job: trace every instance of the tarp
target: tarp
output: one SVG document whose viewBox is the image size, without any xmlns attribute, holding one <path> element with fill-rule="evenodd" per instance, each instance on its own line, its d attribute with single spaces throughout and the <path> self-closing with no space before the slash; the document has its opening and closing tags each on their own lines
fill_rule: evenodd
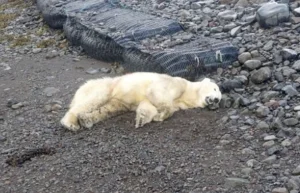
<svg viewBox="0 0 300 193">
<path fill-rule="evenodd" d="M 238 49 L 228 42 L 200 36 L 189 42 L 183 42 L 179 45 L 161 46 L 161 42 L 156 39 L 162 39 L 163 37 L 172 38 L 186 32 L 176 20 L 162 18 L 120 7 L 117 0 L 113 1 L 109 0 L 37 0 L 38 7 L 41 11 L 45 20 L 51 28 L 63 29 L 67 38 L 73 45 L 82 47 L 87 54 L 93 57 L 104 61 L 115 62 L 121 62 L 125 69 L 131 72 L 140 71 L 147 71 L 170 74 L 170 75 L 183 77 L 192 80 L 196 79 L 201 75 L 219 67 L 225 67 L 229 65 L 237 59 Z M 151 46 L 145 45 L 144 41 L 152 42 Z"/>
</svg>

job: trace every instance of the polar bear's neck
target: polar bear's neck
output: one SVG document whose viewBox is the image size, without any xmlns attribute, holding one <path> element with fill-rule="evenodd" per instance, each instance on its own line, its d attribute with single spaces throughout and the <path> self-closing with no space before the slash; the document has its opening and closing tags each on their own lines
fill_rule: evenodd
<svg viewBox="0 0 300 193">
<path fill-rule="evenodd" d="M 186 86 L 185 92 L 175 101 L 177 108 L 184 109 L 186 109 L 195 108 L 199 106 L 198 103 L 199 99 L 198 92 L 199 88 L 198 84 L 192 83 L 194 82 L 189 82 Z"/>
</svg>

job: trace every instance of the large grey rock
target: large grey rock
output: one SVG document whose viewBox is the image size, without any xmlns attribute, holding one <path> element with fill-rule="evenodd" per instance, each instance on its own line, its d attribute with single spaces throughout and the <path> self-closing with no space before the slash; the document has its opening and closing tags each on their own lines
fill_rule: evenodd
<svg viewBox="0 0 300 193">
<path fill-rule="evenodd" d="M 240 178 L 226 178 L 225 181 L 225 185 L 227 188 L 231 188 L 238 187 L 246 185 L 250 183 L 249 180 Z"/>
<path fill-rule="evenodd" d="M 297 192 L 300 188 L 300 177 L 298 176 L 292 176 L 291 179 L 289 179 L 287 183 L 287 187 L 292 190 L 297 190 Z M 299 193 L 298 191 L 297 193 Z"/>
<path fill-rule="evenodd" d="M 241 30 L 241 26 L 237 26 L 239 27 L 236 27 L 232 29 L 231 28 L 230 35 L 234 37 L 237 36 L 238 32 L 239 34 Z"/>
<path fill-rule="evenodd" d="M 266 81 L 271 78 L 271 71 L 269 67 L 263 67 L 253 73 L 252 74 L 250 79 L 253 83 L 258 84 L 260 84 Z"/>
<path fill-rule="evenodd" d="M 270 113 L 270 111 L 268 107 L 264 106 L 260 106 L 256 111 L 257 118 L 258 117 L 262 117 L 260 118 L 264 117 L 267 117 Z"/>
<path fill-rule="evenodd" d="M 249 60 L 244 63 L 244 66 L 250 70 L 253 70 L 258 68 L 261 67 L 262 64 L 260 60 L 251 59 L 253 60 Z"/>
<path fill-rule="evenodd" d="M 288 60 L 292 60 L 297 59 L 298 55 L 298 53 L 294 50 L 286 48 L 284 48 L 283 50 L 282 48 L 281 55 L 282 55 L 284 59 Z"/>
<path fill-rule="evenodd" d="M 296 8 L 293 10 L 294 15 L 298 17 L 300 16 L 300 7 Z"/>
<path fill-rule="evenodd" d="M 292 172 L 293 175 L 300 175 L 300 165 L 298 165 Z"/>
<path fill-rule="evenodd" d="M 286 126 L 294 126 L 298 124 L 298 120 L 295 118 L 288 118 L 283 121 Z"/>
<path fill-rule="evenodd" d="M 226 10 L 222 12 L 219 12 L 217 16 L 218 16 L 219 19 L 224 20 L 230 21 L 234 20 L 232 21 L 236 20 L 237 16 L 237 13 L 231 10 Z"/>
<path fill-rule="evenodd" d="M 283 187 L 278 187 L 280 188 L 274 188 L 272 191 L 272 193 L 289 193 L 287 189 Z"/>
<path fill-rule="evenodd" d="M 283 91 L 288 95 L 292 97 L 293 96 L 295 96 L 299 94 L 299 92 L 291 85 L 286 85 L 286 86 L 282 88 L 282 92 Z"/>
<path fill-rule="evenodd" d="M 57 88 L 52 87 L 48 87 L 43 90 L 43 91 L 46 96 L 50 97 L 57 93 L 58 91 L 59 93 L 59 89 Z"/>
<path fill-rule="evenodd" d="M 238 56 L 238 61 L 243 64 L 248 60 L 250 60 L 252 58 L 251 53 L 247 52 L 245 52 L 241 54 Z"/>
<path fill-rule="evenodd" d="M 292 68 L 297 71 L 300 71 L 300 60 L 298 60 L 293 64 Z"/>
<path fill-rule="evenodd" d="M 284 4 L 279 4 L 275 2 L 270 2 L 263 5 L 258 9 L 256 17 L 261 27 L 268 28 L 274 26 L 276 26 L 280 23 L 284 22 L 288 22 L 290 17 L 290 13 L 289 10 L 288 5 Z"/>
<path fill-rule="evenodd" d="M 271 40 L 269 41 L 265 44 L 263 48 L 265 51 L 269 51 L 272 50 L 274 42 L 274 41 Z"/>
</svg>

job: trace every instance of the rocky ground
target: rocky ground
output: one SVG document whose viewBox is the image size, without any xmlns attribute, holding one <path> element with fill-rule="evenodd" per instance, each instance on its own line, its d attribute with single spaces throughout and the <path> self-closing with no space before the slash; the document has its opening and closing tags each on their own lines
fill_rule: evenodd
<svg viewBox="0 0 300 193">
<path fill-rule="evenodd" d="M 70 47 L 61 31 L 49 29 L 44 23 L 34 3 L 30 1 L 0 0 L 0 56 L 0 106 L 0 192 L 160 192 L 251 193 L 271 192 L 276 193 L 298 193 L 300 188 L 300 165 L 299 161 L 300 145 L 300 110 L 299 95 L 300 77 L 298 73 L 300 69 L 298 24 L 300 20 L 297 14 L 298 2 L 291 2 L 290 10 L 293 15 L 289 20 L 267 29 L 262 27 L 254 16 L 261 1 L 220 2 L 210 1 L 122 1 L 123 6 L 161 16 L 178 19 L 192 34 L 190 38 L 199 34 L 217 38 L 225 37 L 240 48 L 240 54 L 237 61 L 226 70 L 220 69 L 209 76 L 222 81 L 224 88 L 234 88 L 224 94 L 220 109 L 213 111 L 201 109 L 178 112 L 164 123 L 152 123 L 139 130 L 134 129 L 134 114 L 129 113 L 99 124 L 92 129 L 73 133 L 62 128 L 59 123 L 74 92 L 84 80 L 108 75 L 114 76 L 122 73 L 122 69 L 90 58 L 79 49 Z"/>
</svg>

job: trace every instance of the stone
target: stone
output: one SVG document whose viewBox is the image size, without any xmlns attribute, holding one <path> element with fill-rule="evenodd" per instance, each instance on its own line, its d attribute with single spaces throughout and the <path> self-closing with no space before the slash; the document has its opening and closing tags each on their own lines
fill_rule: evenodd
<svg viewBox="0 0 300 193">
<path fill-rule="evenodd" d="M 164 166 L 158 166 L 154 169 L 156 172 L 160 172 L 158 173 L 162 172 L 165 168 Z"/>
<path fill-rule="evenodd" d="M 238 26 L 234 23 L 232 22 L 224 26 L 223 31 L 227 32 L 237 27 Z"/>
<path fill-rule="evenodd" d="M 276 97 L 280 94 L 278 91 L 267 91 L 263 93 L 261 97 L 262 102 L 267 102 Z"/>
<path fill-rule="evenodd" d="M 292 142 L 288 139 L 286 139 L 282 141 L 281 144 L 283 147 L 288 147 L 292 145 Z"/>
<path fill-rule="evenodd" d="M 243 86 L 242 82 L 239 80 L 235 79 L 231 80 L 228 79 L 226 80 L 222 83 L 220 84 L 222 85 L 219 85 L 221 90 L 223 91 L 221 92 L 229 92 L 234 89 L 238 88 L 242 88 Z"/>
<path fill-rule="evenodd" d="M 268 130 L 269 129 L 269 125 L 264 121 L 260 121 L 257 125 L 256 128 L 260 130 Z"/>
<path fill-rule="evenodd" d="M 299 165 L 293 170 L 292 174 L 296 176 L 300 175 L 300 165 Z"/>
<path fill-rule="evenodd" d="M 283 59 L 289 60 L 293 60 L 297 59 L 298 55 L 298 53 L 294 50 L 286 48 L 285 48 L 280 51 L 282 52 L 280 52 L 283 57 Z"/>
<path fill-rule="evenodd" d="M 211 14 L 212 13 L 212 9 L 208 8 L 210 7 L 206 7 L 202 10 L 203 12 L 203 13 L 207 14 Z"/>
<path fill-rule="evenodd" d="M 0 66 L 1 67 L 0 70 L 1 68 L 5 71 L 11 70 L 11 67 L 6 63 L 2 62 L 1 61 Z"/>
<path fill-rule="evenodd" d="M 219 12 L 217 16 L 217 17 L 222 20 L 231 21 L 232 21 L 236 20 L 237 16 L 237 13 L 231 10 L 226 10 L 222 12 Z"/>
<path fill-rule="evenodd" d="M 249 180 L 241 178 L 226 178 L 225 181 L 225 187 L 229 188 L 233 188 L 242 186 L 246 185 L 250 183 Z"/>
<path fill-rule="evenodd" d="M 223 31 L 223 27 L 221 26 L 215 26 L 217 27 L 212 27 L 211 29 L 211 33 L 219 33 Z"/>
<path fill-rule="evenodd" d="M 40 48 L 34 48 L 32 51 L 32 53 L 36 54 L 41 52 L 43 50 Z"/>
<path fill-rule="evenodd" d="M 294 111 L 300 111 L 300 105 L 294 107 Z"/>
<path fill-rule="evenodd" d="M 265 44 L 263 48 L 265 51 L 269 51 L 273 49 L 273 47 L 274 41 L 271 40 L 269 41 Z"/>
<path fill-rule="evenodd" d="M 274 140 L 269 140 L 271 141 L 268 141 L 264 143 L 263 142 L 263 147 L 269 148 L 273 146 L 274 144 L 275 146 L 275 144 Z"/>
<path fill-rule="evenodd" d="M 263 160 L 262 162 L 269 163 L 274 163 L 272 162 L 276 161 L 277 157 L 276 155 L 271 155 L 273 156 L 270 156 Z"/>
<path fill-rule="evenodd" d="M 272 193 L 289 193 L 287 189 L 282 187 L 278 188 L 274 188 L 272 191 Z"/>
<path fill-rule="evenodd" d="M 280 146 L 276 145 L 274 146 L 273 146 L 267 150 L 267 154 L 270 156 L 274 154 L 276 154 L 281 151 L 281 150 Z"/>
<path fill-rule="evenodd" d="M 279 4 L 275 2 L 268 2 L 270 3 L 266 3 L 260 7 L 257 11 L 256 18 L 261 27 L 265 28 L 269 28 L 275 26 L 276 26 L 283 22 L 288 22 L 290 17 L 289 8 L 286 4 Z"/>
<path fill-rule="evenodd" d="M 270 111 L 268 107 L 264 106 L 260 106 L 256 111 L 256 112 L 257 117 L 264 118 L 262 117 L 267 117 L 270 113 Z"/>
<path fill-rule="evenodd" d="M 252 168 L 256 166 L 256 164 L 257 166 L 259 162 L 258 161 L 254 159 L 251 159 L 247 161 L 246 164 L 247 166 Z"/>
<path fill-rule="evenodd" d="M 230 34 L 232 37 L 236 37 L 238 33 L 242 32 L 241 31 L 241 26 L 237 26 L 239 27 L 234 27 L 236 28 L 231 29 Z"/>
<path fill-rule="evenodd" d="M 282 73 L 284 77 L 288 77 L 288 79 L 291 75 L 296 73 L 297 71 L 293 69 L 288 67 L 288 66 L 282 68 Z"/>
<path fill-rule="evenodd" d="M 247 52 L 245 52 L 241 54 L 238 56 L 238 59 L 241 64 L 244 64 L 246 61 L 251 59 L 252 57 L 251 58 L 251 53 Z"/>
<path fill-rule="evenodd" d="M 0 142 L 4 142 L 8 139 L 2 136 L 0 136 Z"/>
<path fill-rule="evenodd" d="M 288 118 L 284 120 L 283 119 L 283 123 L 287 126 L 294 126 L 298 124 L 298 120 L 295 118 Z"/>
<path fill-rule="evenodd" d="M 255 71 L 251 76 L 250 80 L 254 83 L 256 84 L 260 84 L 270 79 L 271 77 L 271 71 L 269 67 L 264 67 L 260 68 L 261 69 Z"/>
<path fill-rule="evenodd" d="M 253 70 L 258 68 L 261 67 L 262 64 L 260 60 L 250 59 L 252 60 L 247 60 L 244 64 L 244 66 L 250 70 Z"/>
<path fill-rule="evenodd" d="M 287 187 L 292 190 L 298 190 L 296 191 L 300 190 L 300 177 L 298 176 L 292 176 L 291 179 L 289 179 L 287 183 Z M 299 193 L 298 191 L 297 193 Z"/>
<path fill-rule="evenodd" d="M 235 5 L 235 7 L 248 7 L 250 5 L 248 0 L 238 0 L 238 1 Z"/>
<path fill-rule="evenodd" d="M 297 17 L 299 17 L 300 15 L 300 7 L 296 8 L 293 10 L 294 15 Z"/>
<path fill-rule="evenodd" d="M 297 60 L 292 66 L 293 69 L 297 71 L 300 71 L 300 60 Z"/>
<path fill-rule="evenodd" d="M 99 70 L 103 73 L 107 73 L 106 74 L 111 72 L 111 68 L 108 68 L 104 67 Z"/>
<path fill-rule="evenodd" d="M 202 5 L 201 4 L 197 2 L 193 2 L 191 5 L 191 9 L 196 10 L 203 8 L 202 7 Z"/>
<path fill-rule="evenodd" d="M 58 54 L 60 53 L 54 52 L 49 52 L 51 53 L 47 53 L 45 57 L 45 58 L 49 60 L 54 58 L 60 55 Z"/>
<path fill-rule="evenodd" d="M 274 129 L 282 129 L 283 127 L 282 123 L 279 117 L 276 117 L 272 123 L 271 127 Z"/>
<path fill-rule="evenodd" d="M 243 168 L 241 171 L 241 173 L 247 176 L 249 176 L 253 171 L 253 169 L 251 168 Z"/>
<path fill-rule="evenodd" d="M 62 106 L 58 104 L 54 104 L 51 108 L 52 111 L 57 111 L 63 108 L 62 107 Z"/>
<path fill-rule="evenodd" d="M 300 93 L 291 85 L 287 85 L 285 86 L 281 89 L 281 90 L 285 92 L 286 95 L 287 93 L 287 95 L 292 97 L 297 95 Z"/>
<path fill-rule="evenodd" d="M 264 139 L 265 141 L 274 140 L 276 139 L 276 136 L 274 135 L 268 135 L 264 137 Z"/>
<path fill-rule="evenodd" d="M 222 94 L 222 96 L 219 106 L 222 108 L 229 108 L 231 107 L 233 103 L 233 99 L 227 95 L 226 94 Z"/>
<path fill-rule="evenodd" d="M 58 91 L 59 93 L 59 89 L 52 87 L 48 87 L 43 90 L 43 91 L 46 96 L 50 97 L 57 93 Z"/>
<path fill-rule="evenodd" d="M 20 102 L 20 103 L 15 104 L 10 107 L 13 109 L 18 109 L 24 106 L 24 104 Z"/>
<path fill-rule="evenodd" d="M 91 74 L 92 75 L 96 74 L 100 72 L 100 68 L 95 68 L 91 67 L 87 69 L 86 72 L 87 74 Z"/>
</svg>

